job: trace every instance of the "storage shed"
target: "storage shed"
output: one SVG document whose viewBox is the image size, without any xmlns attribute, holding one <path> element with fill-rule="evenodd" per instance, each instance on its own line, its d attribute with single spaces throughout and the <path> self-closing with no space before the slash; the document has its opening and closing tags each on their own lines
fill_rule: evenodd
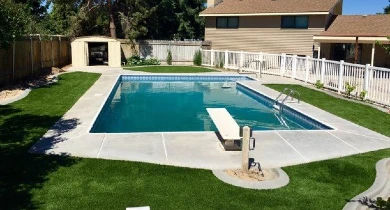
<svg viewBox="0 0 390 210">
<path fill-rule="evenodd" d="M 118 40 L 108 37 L 100 37 L 93 36 L 89 37 L 81 37 L 76 39 L 71 43 L 72 59 L 72 67 L 98 66 L 121 67 L 121 50 L 120 43 Z"/>
</svg>

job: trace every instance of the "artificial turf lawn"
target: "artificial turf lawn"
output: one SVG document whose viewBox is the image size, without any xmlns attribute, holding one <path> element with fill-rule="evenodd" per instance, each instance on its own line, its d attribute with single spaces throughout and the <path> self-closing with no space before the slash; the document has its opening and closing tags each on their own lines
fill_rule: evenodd
<svg viewBox="0 0 390 210">
<path fill-rule="evenodd" d="M 368 105 L 353 102 L 334 97 L 322 92 L 321 92 L 308 88 L 298 85 L 279 85 L 271 84 L 266 86 L 281 92 L 285 88 L 290 88 L 296 90 L 300 93 L 302 100 L 317 107 L 340 117 L 377 132 L 390 137 L 390 115 L 383 112 Z"/>
<path fill-rule="evenodd" d="M 375 180 L 375 162 L 389 156 L 390 149 L 342 158 L 283 168 L 290 177 L 290 184 L 282 189 L 264 191 L 243 189 L 225 184 L 214 177 L 210 171 L 132 162 L 96 159 L 74 158 L 65 156 L 29 155 L 27 151 L 77 100 L 94 82 L 99 76 L 95 74 L 81 73 L 68 73 L 60 76 L 59 84 L 33 90 L 27 98 L 7 106 L 0 106 L 0 155 L 2 163 L 0 170 L 0 209 L 123 209 L 134 206 L 151 206 L 151 210 L 216 209 L 314 209 L 341 209 L 349 199 L 367 189 Z M 70 123 L 70 129 L 76 124 Z"/>
<path fill-rule="evenodd" d="M 124 67 L 125 70 L 140 71 L 144 72 L 159 73 L 197 73 L 210 72 L 214 72 L 216 71 L 208 68 L 189 66 L 148 66 L 146 67 Z"/>
</svg>

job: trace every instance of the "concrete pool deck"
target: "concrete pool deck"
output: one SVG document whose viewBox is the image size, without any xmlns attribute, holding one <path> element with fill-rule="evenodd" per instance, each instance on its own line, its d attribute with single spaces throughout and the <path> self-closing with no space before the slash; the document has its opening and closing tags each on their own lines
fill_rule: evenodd
<svg viewBox="0 0 390 210">
<path fill-rule="evenodd" d="M 185 132 L 175 133 L 167 132 L 145 133 L 128 133 L 120 134 L 104 133 L 100 134 L 88 133 L 94 121 L 109 94 L 119 75 L 143 74 L 147 73 L 127 71 L 119 68 L 86 68 L 81 71 L 102 73 L 101 77 L 53 127 L 29 150 L 33 153 L 46 154 L 56 154 L 82 157 L 145 162 L 195 168 L 200 168 L 217 170 L 240 168 L 241 152 L 227 152 L 222 150 L 218 139 L 214 132 Z M 336 130 L 306 131 L 255 131 L 254 136 L 256 140 L 256 148 L 250 152 L 250 156 L 256 162 L 260 162 L 263 168 L 275 168 L 352 155 L 381 149 L 390 148 L 390 138 L 377 133 L 347 121 L 306 103 L 302 102 L 301 104 L 289 103 L 287 105 L 335 129 Z M 241 81 L 240 83 L 248 87 L 272 98 L 276 98 L 279 93 L 262 85 L 262 83 L 305 84 L 290 79 L 274 76 L 265 75 L 258 81 Z M 194 75 L 238 75 L 233 72 L 217 72 L 215 73 L 203 73 Z"/>
</svg>

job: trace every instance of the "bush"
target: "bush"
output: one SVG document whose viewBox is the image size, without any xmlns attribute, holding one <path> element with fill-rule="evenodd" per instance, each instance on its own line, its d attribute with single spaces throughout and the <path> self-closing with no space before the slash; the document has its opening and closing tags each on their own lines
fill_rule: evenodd
<svg viewBox="0 0 390 210">
<path fill-rule="evenodd" d="M 201 66 L 202 64 L 202 54 L 200 50 L 199 50 L 197 51 L 196 51 L 194 55 L 193 64 L 197 66 Z"/>
<path fill-rule="evenodd" d="M 171 50 L 168 50 L 168 54 L 166 60 L 166 61 L 168 65 L 172 65 L 172 54 Z"/>
<path fill-rule="evenodd" d="M 360 92 L 359 96 L 360 100 L 364 101 L 368 92 L 366 90 L 362 90 L 364 91 Z"/>
<path fill-rule="evenodd" d="M 126 66 L 135 66 L 152 65 L 160 65 L 160 63 L 157 59 L 151 58 L 152 59 L 147 59 L 141 58 L 141 57 L 137 55 L 133 55 L 133 56 L 127 59 Z"/>
<path fill-rule="evenodd" d="M 223 68 L 224 66 L 224 59 L 220 58 L 222 59 L 217 60 L 216 63 L 215 67 L 218 68 Z"/>
<path fill-rule="evenodd" d="M 345 88 L 346 94 L 349 98 L 350 97 L 352 92 L 356 89 L 356 88 L 357 87 L 352 85 L 348 82 L 345 83 Z"/>
<path fill-rule="evenodd" d="M 317 80 L 315 84 L 316 88 L 318 89 L 322 89 L 324 86 L 323 82 L 322 84 L 320 80 Z"/>
<path fill-rule="evenodd" d="M 390 209 L 390 198 L 389 198 L 386 200 L 385 201 L 382 197 L 378 197 L 376 203 L 377 210 L 378 209 L 382 210 L 386 210 Z"/>
</svg>

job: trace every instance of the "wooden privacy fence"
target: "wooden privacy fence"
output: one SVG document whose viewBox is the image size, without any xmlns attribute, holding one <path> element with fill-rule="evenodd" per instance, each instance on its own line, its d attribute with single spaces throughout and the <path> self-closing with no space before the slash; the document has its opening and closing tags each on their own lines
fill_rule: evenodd
<svg viewBox="0 0 390 210">
<path fill-rule="evenodd" d="M 212 46 L 210 42 L 200 41 L 180 41 L 158 40 L 144 40 L 139 42 L 139 53 L 140 57 L 147 58 L 154 58 L 160 61 L 166 61 L 169 49 L 172 53 L 172 62 L 192 62 L 195 52 L 201 49 L 208 49 Z"/>
<path fill-rule="evenodd" d="M 48 68 L 62 66 L 70 64 L 71 60 L 70 45 L 70 38 L 63 36 L 30 35 L 18 40 L 9 46 L 7 50 L 0 50 L 0 86 L 18 81 L 30 76 L 42 74 L 48 72 Z"/>
</svg>

